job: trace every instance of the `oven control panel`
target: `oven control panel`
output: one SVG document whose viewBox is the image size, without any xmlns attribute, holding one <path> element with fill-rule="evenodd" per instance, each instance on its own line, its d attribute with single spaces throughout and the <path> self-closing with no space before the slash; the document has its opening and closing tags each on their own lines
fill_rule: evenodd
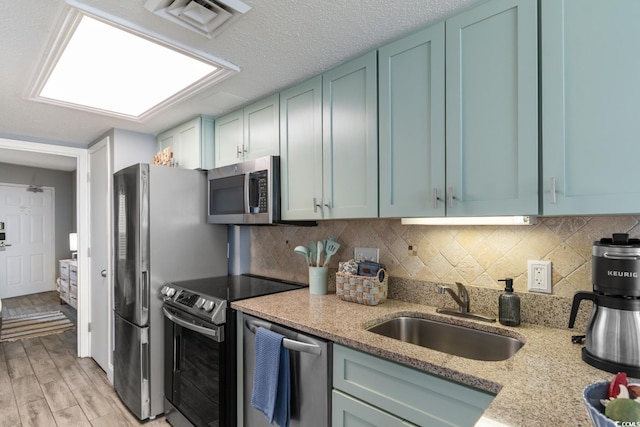
<svg viewBox="0 0 640 427">
<path fill-rule="evenodd" d="M 177 289 L 169 285 L 164 285 L 160 291 L 160 296 L 166 304 L 180 307 L 184 310 L 195 315 L 219 325 L 225 323 L 226 319 L 225 311 L 227 306 L 226 301 L 216 301 L 192 292 L 182 289 Z"/>
</svg>

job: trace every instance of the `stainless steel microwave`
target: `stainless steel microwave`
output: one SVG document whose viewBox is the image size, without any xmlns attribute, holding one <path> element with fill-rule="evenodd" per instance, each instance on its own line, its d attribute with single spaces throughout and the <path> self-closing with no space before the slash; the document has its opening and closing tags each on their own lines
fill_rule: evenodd
<svg viewBox="0 0 640 427">
<path fill-rule="evenodd" d="M 208 171 L 208 203 L 207 222 L 214 224 L 272 224 L 280 222 L 280 156 L 267 156 L 213 169 Z"/>
</svg>

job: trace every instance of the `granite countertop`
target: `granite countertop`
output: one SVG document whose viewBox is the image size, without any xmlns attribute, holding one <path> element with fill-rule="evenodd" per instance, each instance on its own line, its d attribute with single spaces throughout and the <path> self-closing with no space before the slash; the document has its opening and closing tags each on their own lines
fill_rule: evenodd
<svg viewBox="0 0 640 427">
<path fill-rule="evenodd" d="M 239 301 L 232 303 L 232 308 L 409 366 L 496 394 L 495 398 L 475 426 L 576 426 L 591 425 L 582 398 L 583 389 L 592 382 L 609 381 L 614 375 L 590 366 L 581 360 L 581 345 L 571 344 L 571 338 L 577 331 L 552 328 L 531 324 L 522 324 L 518 327 L 507 327 L 500 324 L 468 320 L 436 313 L 435 307 L 393 300 L 388 300 L 382 304 L 372 307 L 339 300 L 335 294 L 321 295 L 310 295 L 308 288 Z M 526 343 L 514 356 L 505 361 L 478 361 L 450 355 L 369 332 L 365 329 L 382 320 L 408 314 L 426 318 L 434 318 L 457 324 L 473 324 L 474 328 L 502 333 L 522 340 Z"/>
</svg>

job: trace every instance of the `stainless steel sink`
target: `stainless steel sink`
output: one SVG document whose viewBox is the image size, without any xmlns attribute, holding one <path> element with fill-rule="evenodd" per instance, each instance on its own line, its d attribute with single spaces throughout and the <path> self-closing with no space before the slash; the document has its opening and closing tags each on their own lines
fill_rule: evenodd
<svg viewBox="0 0 640 427">
<path fill-rule="evenodd" d="M 468 327 L 450 324 L 434 320 L 412 317 L 398 317 L 380 323 L 366 330 L 385 336 L 450 354 L 471 359 L 486 361 L 496 361 L 505 360 L 513 356 L 524 344 L 521 340 L 494 333 L 475 329 Z"/>
</svg>

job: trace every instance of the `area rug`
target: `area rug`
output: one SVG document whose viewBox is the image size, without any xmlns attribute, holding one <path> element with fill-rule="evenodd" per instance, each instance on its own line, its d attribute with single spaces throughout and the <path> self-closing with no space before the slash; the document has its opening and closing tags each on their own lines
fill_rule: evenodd
<svg viewBox="0 0 640 427">
<path fill-rule="evenodd" d="M 75 328 L 75 325 L 60 311 L 53 311 L 55 312 L 39 313 L 13 317 L 2 319 L 2 326 L 0 332 L 0 342 L 13 341 L 59 333 Z"/>
</svg>

